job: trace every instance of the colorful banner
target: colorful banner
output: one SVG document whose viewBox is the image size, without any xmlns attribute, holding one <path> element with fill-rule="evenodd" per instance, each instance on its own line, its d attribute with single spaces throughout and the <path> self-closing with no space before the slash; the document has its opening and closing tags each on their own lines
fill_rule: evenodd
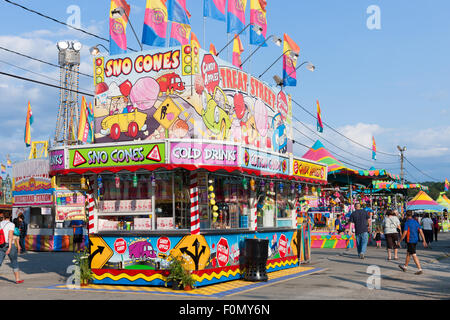
<svg viewBox="0 0 450 320">
<path fill-rule="evenodd" d="M 125 0 L 111 0 L 110 15 L 109 25 L 110 27 L 110 49 L 109 51 L 110 55 L 125 53 L 127 50 L 127 45 L 126 28 L 128 23 L 128 19 L 130 12 L 130 7 Z M 125 11 L 124 15 L 119 17 L 119 13 L 112 13 L 119 10 L 120 7 Z"/>
<path fill-rule="evenodd" d="M 263 152 L 257 150 L 246 148 L 241 148 L 241 165 L 242 167 L 260 171 L 262 172 L 289 175 L 289 159 L 286 157 L 269 153 Z"/>
<path fill-rule="evenodd" d="M 78 149 L 69 149 L 69 169 L 84 168 L 109 167 L 141 165 L 145 165 L 161 163 L 165 163 L 165 143 L 160 143 L 156 144 L 133 145 L 110 147 L 105 147 Z"/>
<path fill-rule="evenodd" d="M 216 20 L 225 22 L 226 20 L 225 11 L 226 13 L 226 0 L 204 0 L 203 15 L 204 17 L 208 17 Z"/>
<path fill-rule="evenodd" d="M 375 160 L 376 160 L 376 143 L 373 135 L 372 138 L 372 159 Z"/>
<path fill-rule="evenodd" d="M 323 131 L 323 125 L 321 117 L 321 111 L 318 99 L 317 102 L 317 131 L 322 133 Z"/>
<path fill-rule="evenodd" d="M 241 59 L 241 55 L 243 52 L 244 51 L 242 43 L 238 35 L 235 35 L 233 46 L 232 59 L 232 64 L 242 70 L 242 65 L 241 67 L 242 62 Z"/>
<path fill-rule="evenodd" d="M 295 52 L 298 56 L 300 52 L 300 47 L 286 34 L 284 34 L 284 46 L 283 51 L 284 55 L 283 60 L 283 86 L 296 86 L 297 82 L 296 77 L 296 60 L 292 56 Z"/>
<path fill-rule="evenodd" d="M 187 45 L 191 42 L 189 40 L 191 32 L 191 26 L 188 24 L 183 24 L 175 22 L 172 22 L 171 34 L 170 39 L 170 46 L 174 46 Z"/>
<path fill-rule="evenodd" d="M 250 5 L 250 23 L 255 26 L 262 27 L 261 33 L 259 36 L 251 27 L 250 32 L 250 44 L 255 45 L 261 45 L 265 47 L 268 45 L 265 43 L 267 31 L 266 6 L 267 4 L 266 0 L 251 0 Z"/>
<path fill-rule="evenodd" d="M 239 33 L 246 27 L 245 20 L 245 13 L 247 2 L 247 0 L 228 0 L 227 21 L 227 33 Z"/>
<path fill-rule="evenodd" d="M 165 0 L 147 0 L 145 14 L 143 30 L 142 39 L 142 43 L 147 45 L 154 46 L 164 47 L 166 43 L 166 38 L 168 22 L 168 15 L 167 8 Z"/>
<path fill-rule="evenodd" d="M 29 147 L 31 144 L 31 126 L 33 123 L 33 116 L 31 108 L 30 102 L 28 102 L 27 112 L 25 128 L 24 137 L 24 141 L 27 147 Z"/>
<path fill-rule="evenodd" d="M 449 191 L 450 185 L 448 180 L 446 177 L 444 185 L 444 191 Z"/>
<path fill-rule="evenodd" d="M 211 144 L 197 143 L 171 142 L 170 145 L 170 163 L 175 164 L 186 164 L 207 165 L 230 166 L 238 166 L 239 162 L 238 155 L 238 145 Z"/>
<path fill-rule="evenodd" d="M 322 164 L 309 162 L 302 159 L 294 159 L 292 160 L 291 173 L 293 176 L 297 176 L 303 178 L 308 178 L 318 180 L 322 182 L 327 182 L 327 166 Z"/>
<path fill-rule="evenodd" d="M 168 20 L 173 22 L 177 22 L 181 24 L 190 24 L 189 20 L 191 15 L 187 9 L 186 4 L 186 0 L 167 0 Z"/>
<path fill-rule="evenodd" d="M 94 136 L 93 127 L 93 123 L 94 117 L 92 107 L 89 107 L 84 96 L 82 98 L 82 102 L 80 110 L 80 116 L 78 128 L 78 141 L 89 143 L 93 143 L 93 134 Z"/>
</svg>

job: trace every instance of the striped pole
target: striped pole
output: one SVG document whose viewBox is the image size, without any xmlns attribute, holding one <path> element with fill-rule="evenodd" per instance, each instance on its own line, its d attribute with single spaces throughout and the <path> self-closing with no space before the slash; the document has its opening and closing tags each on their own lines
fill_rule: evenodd
<svg viewBox="0 0 450 320">
<path fill-rule="evenodd" d="M 191 211 L 191 234 L 200 234 L 200 221 L 199 216 L 198 195 L 198 191 L 197 174 L 196 172 L 192 172 L 190 176 L 190 189 Z"/>
<path fill-rule="evenodd" d="M 93 189 L 92 191 L 91 187 L 87 193 L 87 197 L 88 205 L 87 203 L 88 219 L 88 233 L 90 234 L 94 233 L 95 227 L 95 221 L 93 212 L 94 208 L 94 204 Z"/>
</svg>

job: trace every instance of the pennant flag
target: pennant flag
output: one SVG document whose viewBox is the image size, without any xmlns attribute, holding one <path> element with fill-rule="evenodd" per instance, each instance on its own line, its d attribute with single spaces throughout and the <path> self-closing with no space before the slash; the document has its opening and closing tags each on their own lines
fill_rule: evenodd
<svg viewBox="0 0 450 320">
<path fill-rule="evenodd" d="M 78 130 L 78 139 L 76 140 L 81 141 L 87 143 L 93 143 L 92 139 L 93 135 L 92 136 L 93 115 L 91 103 L 89 108 L 83 95 L 82 99 L 82 103 L 80 112 L 80 116 Z"/>
<path fill-rule="evenodd" d="M 170 46 L 175 46 L 186 45 L 190 43 L 189 39 L 191 31 L 191 26 L 188 24 L 183 24 L 175 22 L 172 22 L 172 26 L 170 40 Z"/>
<path fill-rule="evenodd" d="M 199 41 L 197 37 L 194 32 L 191 32 L 191 45 L 194 49 L 194 47 L 201 48 L 200 42 Z"/>
<path fill-rule="evenodd" d="M 375 160 L 376 160 L 376 143 L 374 138 L 372 135 L 372 159 Z"/>
<path fill-rule="evenodd" d="M 33 117 L 30 102 L 28 102 L 28 104 L 26 120 L 25 128 L 24 141 L 27 147 L 29 147 L 31 144 L 31 126 L 33 122 Z"/>
<path fill-rule="evenodd" d="M 167 6 L 168 16 L 168 20 L 173 22 L 177 22 L 183 24 L 190 24 L 190 20 L 191 15 L 187 9 L 186 6 L 186 0 L 166 0 L 168 1 Z"/>
<path fill-rule="evenodd" d="M 130 7 L 125 0 L 111 0 L 110 15 L 110 55 L 126 53 L 127 49 L 126 26 L 127 28 L 129 13 L 130 15 Z M 126 14 L 120 17 L 112 13 L 112 12 L 120 7 L 124 9 Z"/>
<path fill-rule="evenodd" d="M 217 56 L 217 52 L 215 47 L 214 44 L 211 43 L 210 46 L 209 51 L 212 55 Z"/>
<path fill-rule="evenodd" d="M 241 55 L 244 50 L 243 47 L 242 43 L 238 35 L 235 35 L 234 40 L 233 47 L 232 60 L 232 64 L 237 67 L 241 69 L 242 69 L 241 64 Z"/>
<path fill-rule="evenodd" d="M 166 4 L 166 0 L 147 0 L 145 14 L 143 31 L 142 38 L 142 43 L 152 46 L 164 47 L 166 42 L 166 37 L 168 21 L 168 13 Z"/>
<path fill-rule="evenodd" d="M 296 86 L 297 82 L 296 77 L 296 60 L 291 57 L 292 52 L 299 55 L 300 51 L 300 47 L 286 34 L 284 34 L 284 46 L 283 50 L 284 54 L 283 61 L 283 86 Z"/>
<path fill-rule="evenodd" d="M 12 163 L 10 159 L 9 155 L 7 155 L 7 166 L 8 168 L 12 168 Z"/>
<path fill-rule="evenodd" d="M 250 44 L 255 45 L 261 45 L 265 47 L 268 45 L 265 42 L 266 39 L 267 29 L 266 8 L 267 4 L 266 0 L 251 0 L 250 7 L 250 23 L 257 26 L 262 28 L 261 34 L 258 35 L 253 29 L 250 29 Z"/>
<path fill-rule="evenodd" d="M 321 118 L 321 111 L 318 99 L 317 102 L 317 130 L 322 133 L 323 131 L 323 126 Z"/>
<path fill-rule="evenodd" d="M 1 173 L 4 174 L 6 173 L 6 166 L 3 164 L 0 165 L 1 167 Z"/>
<path fill-rule="evenodd" d="M 444 190 L 445 191 L 449 191 L 450 184 L 449 183 L 448 179 L 445 179 Z"/>
<path fill-rule="evenodd" d="M 88 112 L 88 116 L 89 132 L 88 137 L 86 142 L 89 143 L 94 143 L 94 114 L 91 101 L 90 103 L 89 101 L 89 107 L 87 108 Z"/>
<path fill-rule="evenodd" d="M 203 16 L 206 17 L 225 22 L 226 20 L 226 14 L 225 16 L 226 9 L 226 0 L 204 0 Z"/>
<path fill-rule="evenodd" d="M 238 33 L 242 31 L 246 26 L 245 21 L 245 12 L 246 8 L 247 0 L 228 0 L 228 10 L 227 17 L 228 17 L 227 24 L 227 33 Z"/>
</svg>

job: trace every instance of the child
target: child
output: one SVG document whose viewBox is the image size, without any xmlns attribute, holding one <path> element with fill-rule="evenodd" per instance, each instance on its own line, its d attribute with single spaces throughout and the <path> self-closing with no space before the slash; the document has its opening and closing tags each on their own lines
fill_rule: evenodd
<svg viewBox="0 0 450 320">
<path fill-rule="evenodd" d="M 381 229 L 378 227 L 377 227 L 374 238 L 376 242 L 376 246 L 378 248 L 376 249 L 381 248 Z"/>
<path fill-rule="evenodd" d="M 399 267 L 402 271 L 406 272 L 411 257 L 412 257 L 418 269 L 418 271 L 414 274 L 419 275 L 423 273 L 419 260 L 416 254 L 416 246 L 419 239 L 419 234 L 423 240 L 423 245 L 426 249 L 427 245 L 424 235 L 419 223 L 414 219 L 413 220 L 412 211 L 408 210 L 406 214 L 407 220 L 405 223 L 404 229 L 400 242 L 406 237 L 407 249 L 407 254 L 406 259 L 404 265 L 399 265 Z"/>
</svg>

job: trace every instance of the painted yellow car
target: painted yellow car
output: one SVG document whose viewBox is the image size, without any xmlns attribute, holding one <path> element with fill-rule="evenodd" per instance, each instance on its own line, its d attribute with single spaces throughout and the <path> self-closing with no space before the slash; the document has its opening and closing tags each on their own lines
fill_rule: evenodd
<svg viewBox="0 0 450 320">
<path fill-rule="evenodd" d="M 114 140 L 119 140 L 122 133 L 132 138 L 136 137 L 139 131 L 145 131 L 147 128 L 146 122 L 147 118 L 147 114 L 140 112 L 136 109 L 132 112 L 128 113 L 117 114 L 106 117 L 101 123 L 102 128 L 101 133 L 105 135 L 109 135 Z"/>
</svg>

